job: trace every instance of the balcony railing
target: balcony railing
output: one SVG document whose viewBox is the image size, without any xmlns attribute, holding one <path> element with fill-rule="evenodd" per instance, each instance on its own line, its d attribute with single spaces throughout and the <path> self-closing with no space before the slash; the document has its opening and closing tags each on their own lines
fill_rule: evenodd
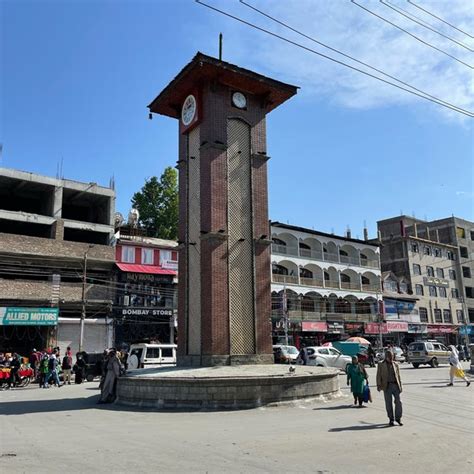
<svg viewBox="0 0 474 474">
<path fill-rule="evenodd" d="M 298 277 L 296 276 L 284 275 L 276 274 L 272 274 L 272 281 L 276 283 L 293 284 L 299 284 L 298 281 Z"/>
<path fill-rule="evenodd" d="M 372 292 L 379 292 L 381 291 L 380 286 L 381 285 L 373 284 L 362 284 L 362 289 L 363 291 Z"/>
<path fill-rule="evenodd" d="M 308 311 L 297 309 L 288 310 L 288 316 L 290 320 L 297 321 L 330 321 L 353 322 L 377 322 L 377 315 L 374 313 L 338 313 L 326 312 Z M 272 313 L 272 317 L 279 318 L 283 317 L 282 311 L 274 310 Z"/>
<path fill-rule="evenodd" d="M 323 280 L 317 279 L 300 277 L 300 284 L 306 286 L 319 287 L 323 287 Z"/>
<path fill-rule="evenodd" d="M 331 280 L 325 280 L 324 285 L 327 288 L 334 288 L 338 289 L 340 287 L 339 285 L 339 281 Z"/>
<path fill-rule="evenodd" d="M 340 255 L 337 253 L 333 253 L 323 252 L 319 250 L 309 249 L 283 245 L 279 245 L 274 243 L 272 245 L 272 253 L 282 255 L 298 256 L 302 258 L 318 261 L 324 261 L 336 263 L 374 268 L 379 268 L 379 262 L 375 259 L 368 259 L 351 256 Z"/>
<path fill-rule="evenodd" d="M 348 289 L 359 290 L 360 292 L 361 287 L 359 284 L 351 282 L 341 282 L 341 288 L 344 289 Z"/>
</svg>

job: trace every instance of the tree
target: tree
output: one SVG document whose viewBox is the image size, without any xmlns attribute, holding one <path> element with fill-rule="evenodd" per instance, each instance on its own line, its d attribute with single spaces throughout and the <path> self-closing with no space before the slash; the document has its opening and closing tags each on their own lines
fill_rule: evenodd
<svg viewBox="0 0 474 474">
<path fill-rule="evenodd" d="M 156 176 L 147 179 L 141 190 L 133 195 L 131 202 L 133 207 L 139 211 L 139 224 L 147 231 L 147 235 L 165 239 L 176 240 L 178 233 L 178 195 L 177 172 L 173 167 L 167 167 L 164 171 L 159 180 Z"/>
</svg>

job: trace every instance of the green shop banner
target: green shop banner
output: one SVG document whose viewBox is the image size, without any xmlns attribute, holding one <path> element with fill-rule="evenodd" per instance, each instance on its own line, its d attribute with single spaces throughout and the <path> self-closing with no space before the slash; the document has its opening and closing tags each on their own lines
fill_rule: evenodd
<svg viewBox="0 0 474 474">
<path fill-rule="evenodd" d="M 57 325 L 58 321 L 58 308 L 30 308 L 8 307 L 0 307 L 0 325 Z"/>
</svg>

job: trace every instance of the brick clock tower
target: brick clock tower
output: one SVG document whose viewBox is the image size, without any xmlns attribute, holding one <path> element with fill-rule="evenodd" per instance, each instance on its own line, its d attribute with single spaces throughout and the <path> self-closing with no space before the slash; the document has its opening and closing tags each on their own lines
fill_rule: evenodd
<svg viewBox="0 0 474 474">
<path fill-rule="evenodd" d="M 179 227 L 178 366 L 202 366 L 273 363 L 271 332 L 270 232 L 268 214 L 266 135 L 265 115 L 297 93 L 297 88 L 208 56 L 198 53 L 154 100 L 149 106 L 151 112 L 179 119 Z"/>
</svg>

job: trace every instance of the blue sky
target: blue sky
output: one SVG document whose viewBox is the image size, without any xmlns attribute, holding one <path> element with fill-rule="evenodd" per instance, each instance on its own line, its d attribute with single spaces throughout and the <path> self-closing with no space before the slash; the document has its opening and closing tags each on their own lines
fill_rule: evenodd
<svg viewBox="0 0 474 474">
<path fill-rule="evenodd" d="M 349 224 L 354 236 L 361 235 L 365 219 L 373 236 L 377 220 L 403 213 L 433 219 L 453 214 L 473 220 L 473 121 L 378 83 L 236 23 L 188 0 L 75 0 L 51 1 L 1 0 L 1 102 L 0 141 L 3 145 L 2 166 L 55 176 L 62 158 L 64 177 L 107 185 L 112 174 L 116 180 L 117 210 L 128 213 L 131 195 L 143 185 L 145 178 L 159 174 L 177 159 L 177 121 L 160 116 L 149 122 L 146 106 L 198 50 L 216 56 L 218 32 L 224 32 L 224 60 L 300 86 L 298 95 L 267 116 L 268 134 L 270 209 L 271 219 L 341 234 Z M 257 0 L 253 3 L 328 43 L 462 107 L 474 110 L 471 71 L 377 20 L 345 0 L 334 2 Z M 472 54 L 403 20 L 374 2 L 360 1 L 462 59 L 474 61 Z M 467 2 L 423 2 L 427 7 L 469 30 L 474 20 Z M 280 32 L 284 31 L 232 0 L 208 0 L 213 4 Z"/>
</svg>

